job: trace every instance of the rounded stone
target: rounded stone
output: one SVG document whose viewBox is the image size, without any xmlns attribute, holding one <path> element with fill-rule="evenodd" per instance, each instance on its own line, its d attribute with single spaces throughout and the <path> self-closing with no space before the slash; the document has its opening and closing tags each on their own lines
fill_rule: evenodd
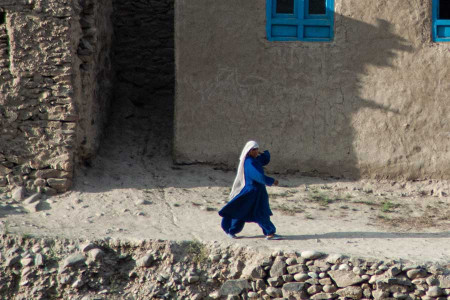
<svg viewBox="0 0 450 300">
<path fill-rule="evenodd" d="M 269 287 L 266 289 L 266 293 L 270 296 L 275 298 L 283 296 L 282 295 L 282 290 L 278 288 L 273 287 Z"/>
<path fill-rule="evenodd" d="M 328 256 L 326 260 L 328 263 L 335 264 L 339 263 L 343 261 L 345 257 L 341 254 L 332 254 Z"/>
<path fill-rule="evenodd" d="M 25 195 L 26 191 L 24 187 L 18 187 L 14 189 L 12 193 L 12 199 L 16 200 L 17 201 L 22 201 L 25 197 Z"/>
<path fill-rule="evenodd" d="M 290 258 L 286 259 L 286 264 L 290 266 L 293 265 L 295 265 L 297 262 L 297 258 L 293 257 L 288 257 Z"/>
<path fill-rule="evenodd" d="M 314 285 L 310 286 L 307 290 L 308 294 L 310 294 L 310 295 L 318 293 L 322 291 L 322 286 L 318 285 Z"/>
<path fill-rule="evenodd" d="M 444 293 L 442 289 L 437 286 L 431 286 L 427 292 L 426 295 L 432 297 L 438 297 L 443 295 Z"/>
<path fill-rule="evenodd" d="M 385 265 L 380 265 L 378 268 L 378 270 L 385 271 L 387 271 L 389 268 Z"/>
<path fill-rule="evenodd" d="M 316 259 L 322 257 L 324 254 L 320 252 L 312 250 L 307 250 L 309 251 L 305 251 L 301 252 L 301 257 L 305 259 Z"/>
<path fill-rule="evenodd" d="M 97 248 L 95 248 L 90 250 L 89 249 L 88 254 L 89 258 L 94 261 L 98 261 L 101 260 L 104 255 L 104 253 L 101 249 Z"/>
<path fill-rule="evenodd" d="M 73 288 L 79 288 L 83 286 L 84 284 L 84 282 L 80 279 L 76 280 L 72 285 Z"/>
<path fill-rule="evenodd" d="M 221 256 L 217 254 L 216 255 L 212 255 L 210 256 L 210 260 L 214 262 L 219 262 L 221 258 Z"/>
<path fill-rule="evenodd" d="M 336 286 L 332 285 L 324 285 L 323 287 L 323 291 L 327 293 L 333 293 L 337 290 Z"/>
<path fill-rule="evenodd" d="M 432 276 L 431 276 L 427 278 L 426 281 L 429 286 L 439 286 L 439 281 L 436 277 Z"/>
<path fill-rule="evenodd" d="M 284 255 L 283 254 L 283 251 L 281 250 L 276 250 L 278 251 L 274 251 L 271 256 L 275 258 L 275 257 L 280 256 Z"/>
<path fill-rule="evenodd" d="M 307 274 L 303 273 L 297 273 L 299 274 L 295 274 L 294 277 L 295 281 L 300 282 L 304 282 L 310 278 Z"/>
</svg>

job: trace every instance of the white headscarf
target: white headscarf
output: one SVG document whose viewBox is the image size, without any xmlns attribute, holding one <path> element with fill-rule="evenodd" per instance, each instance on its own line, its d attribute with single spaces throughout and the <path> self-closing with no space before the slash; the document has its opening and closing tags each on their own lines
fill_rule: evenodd
<svg viewBox="0 0 450 300">
<path fill-rule="evenodd" d="M 248 141 L 244 147 L 242 151 L 240 156 L 240 160 L 238 168 L 236 177 L 233 184 L 229 197 L 230 201 L 232 199 L 241 192 L 245 185 L 244 164 L 246 158 L 249 151 L 256 148 L 260 148 L 257 142 L 253 141 Z"/>
</svg>

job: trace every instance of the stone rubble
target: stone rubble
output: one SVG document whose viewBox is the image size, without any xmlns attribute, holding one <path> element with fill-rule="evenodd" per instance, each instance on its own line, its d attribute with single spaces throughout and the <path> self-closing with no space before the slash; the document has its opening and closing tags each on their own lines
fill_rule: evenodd
<svg viewBox="0 0 450 300">
<path fill-rule="evenodd" d="M 221 245 L 217 243 L 203 244 L 196 241 L 177 242 L 165 241 L 140 241 L 132 242 L 109 239 L 90 241 L 37 238 L 2 234 L 0 238 L 0 253 L 2 260 L 0 271 L 0 295 L 7 299 L 77 299 L 81 300 L 106 299 L 284 299 L 429 299 L 450 300 L 450 264 L 444 265 L 431 264 L 410 266 L 404 262 L 392 261 L 372 261 L 341 256 L 322 254 L 318 256 L 308 256 L 305 252 L 264 254 L 250 249 Z M 338 269 L 341 265 L 350 266 L 350 270 Z"/>
</svg>

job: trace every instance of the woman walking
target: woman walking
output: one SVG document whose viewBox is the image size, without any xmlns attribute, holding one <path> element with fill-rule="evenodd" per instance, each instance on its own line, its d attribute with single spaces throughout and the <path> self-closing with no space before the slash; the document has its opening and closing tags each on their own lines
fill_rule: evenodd
<svg viewBox="0 0 450 300">
<path fill-rule="evenodd" d="M 259 152 L 259 145 L 254 141 L 248 141 L 242 151 L 236 177 L 229 197 L 230 201 L 219 211 L 219 215 L 223 217 L 221 225 L 223 229 L 230 238 L 236 238 L 236 234 L 242 231 L 246 222 L 255 222 L 260 226 L 267 240 L 277 239 L 281 239 L 280 235 L 275 235 L 276 229 L 270 218 L 272 214 L 269 204 L 267 191 L 265 186 L 278 185 L 278 181 L 273 178 L 264 175 L 264 171 L 263 166 L 267 165 L 270 161 L 270 154 L 267 150 L 262 153 Z"/>
</svg>

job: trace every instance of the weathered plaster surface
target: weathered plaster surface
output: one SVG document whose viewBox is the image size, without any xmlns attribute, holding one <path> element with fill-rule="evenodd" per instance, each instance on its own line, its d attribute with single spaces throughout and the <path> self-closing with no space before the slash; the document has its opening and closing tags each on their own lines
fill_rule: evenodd
<svg viewBox="0 0 450 300">
<path fill-rule="evenodd" d="M 329 43 L 283 42 L 268 42 L 265 37 L 265 1 L 232 0 L 216 2 L 212 6 L 208 0 L 176 1 L 176 55 L 175 160 L 180 163 L 206 162 L 225 164 L 235 168 L 240 150 L 248 139 L 257 139 L 263 147 L 271 150 L 273 157 L 270 169 L 282 172 L 292 170 L 348 177 L 413 178 L 450 178 L 450 129 L 448 108 L 450 97 L 450 44 L 431 42 L 431 9 L 429 1 L 336 1 L 335 40 Z"/>
<path fill-rule="evenodd" d="M 74 63 L 74 79 L 75 99 L 78 113 L 77 140 L 77 147 L 76 152 L 77 160 L 83 161 L 89 159 L 95 155 L 100 146 L 100 142 L 109 112 L 114 78 L 113 65 L 111 58 L 111 52 L 113 36 L 112 23 L 113 6 L 111 0 L 84 0 L 74 19 L 75 24 L 71 27 L 76 34 L 72 33 L 72 55 Z"/>
</svg>

